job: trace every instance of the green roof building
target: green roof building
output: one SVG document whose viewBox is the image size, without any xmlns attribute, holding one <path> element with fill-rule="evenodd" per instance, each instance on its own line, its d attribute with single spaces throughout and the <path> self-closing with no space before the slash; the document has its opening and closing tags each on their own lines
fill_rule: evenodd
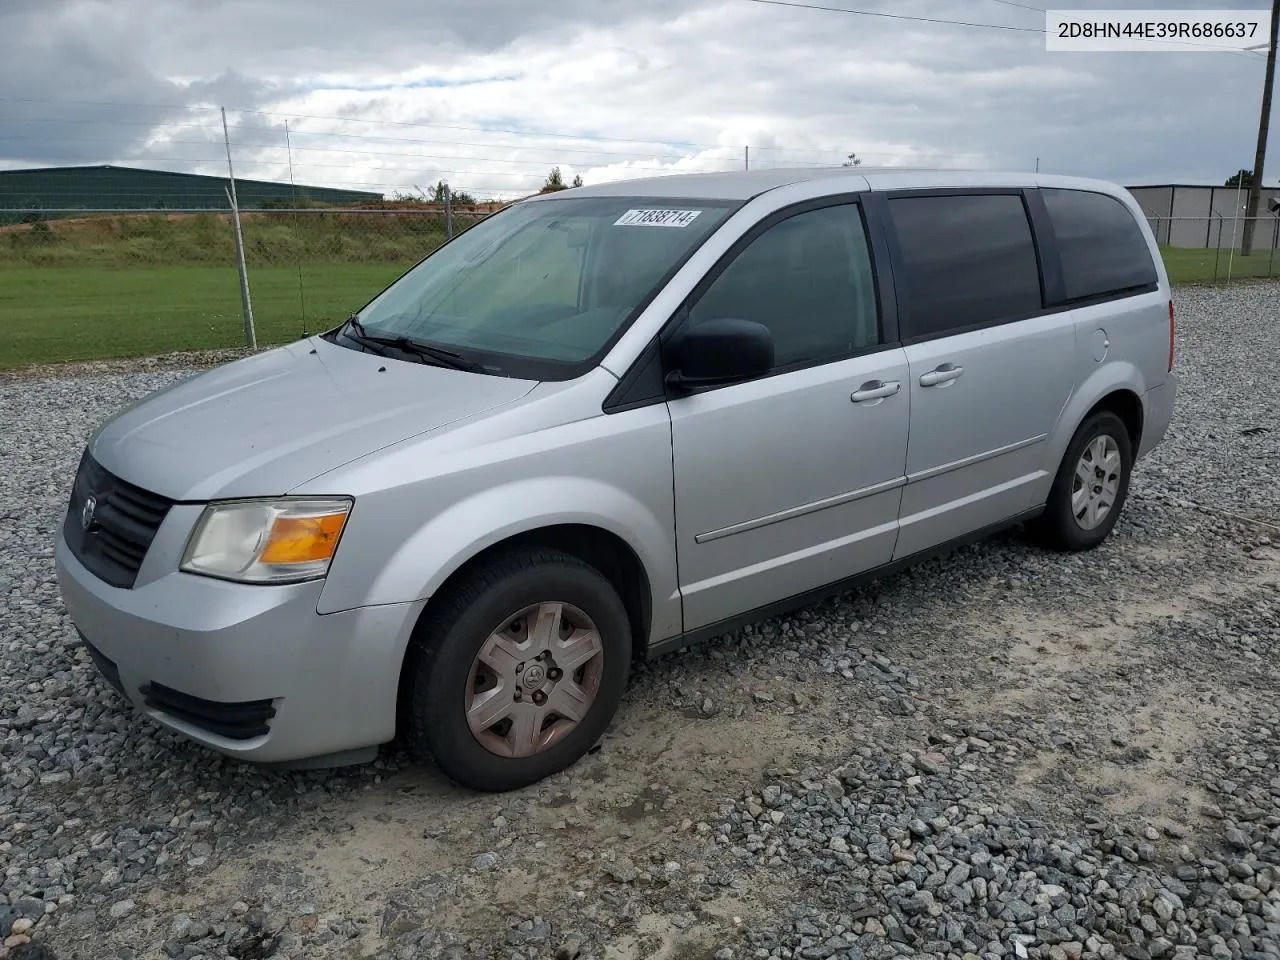
<svg viewBox="0 0 1280 960">
<path fill-rule="evenodd" d="M 53 210 L 228 209 L 227 177 L 106 165 L 0 170 L 0 217 L 10 221 L 16 218 L 9 211 Z M 243 209 L 288 206 L 295 201 L 328 205 L 352 205 L 383 200 L 382 193 L 331 188 L 235 178 L 238 203 Z"/>
</svg>

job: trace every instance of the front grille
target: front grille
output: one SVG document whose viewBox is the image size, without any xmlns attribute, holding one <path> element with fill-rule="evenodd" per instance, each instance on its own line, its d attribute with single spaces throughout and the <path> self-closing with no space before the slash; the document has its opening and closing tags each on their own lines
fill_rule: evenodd
<svg viewBox="0 0 1280 960">
<path fill-rule="evenodd" d="M 269 733 L 269 721 L 277 714 L 271 699 L 240 702 L 220 702 L 207 700 L 189 695 L 157 683 L 149 683 L 140 689 L 148 706 L 211 733 L 233 740 L 247 740 Z"/>
<path fill-rule="evenodd" d="M 89 642 L 82 632 L 77 630 L 80 641 L 86 649 L 95 665 L 101 674 L 115 690 L 123 696 L 127 696 L 122 682 L 120 678 L 117 665 Z"/>
<path fill-rule="evenodd" d="M 80 462 L 64 524 L 64 534 L 71 551 L 84 566 L 107 583 L 118 587 L 131 588 L 157 530 L 174 501 L 142 489 L 115 476 L 98 464 L 86 450 Z M 93 509 L 85 510 L 89 497 L 94 500 Z"/>
</svg>

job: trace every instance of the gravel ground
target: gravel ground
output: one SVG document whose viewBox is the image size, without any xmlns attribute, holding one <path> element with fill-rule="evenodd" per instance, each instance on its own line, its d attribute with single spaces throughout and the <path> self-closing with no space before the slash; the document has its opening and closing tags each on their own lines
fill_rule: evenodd
<svg viewBox="0 0 1280 960">
<path fill-rule="evenodd" d="M 1169 438 L 1137 471 L 1126 513 L 1113 538 L 1091 555 L 1045 555 L 1010 533 L 872 586 L 642 667 L 603 747 L 568 772 L 515 795 L 467 795 L 390 749 L 373 765 L 319 773 L 277 773 L 238 765 L 171 735 L 132 713 L 77 648 L 54 583 L 50 543 L 86 433 L 113 409 L 186 373 L 169 365 L 119 364 L 62 377 L 9 377 L 0 388 L 0 734 L 0 955 L 18 958 L 498 957 L 621 960 L 932 956 L 956 958 L 1280 957 L 1280 391 L 1272 369 L 1280 337 L 1280 286 L 1258 284 L 1178 293 L 1180 400 Z"/>
</svg>

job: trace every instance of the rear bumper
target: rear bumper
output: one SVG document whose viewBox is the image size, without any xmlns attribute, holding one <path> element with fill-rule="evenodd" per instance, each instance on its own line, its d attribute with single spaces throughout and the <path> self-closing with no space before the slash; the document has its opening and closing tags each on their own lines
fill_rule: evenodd
<svg viewBox="0 0 1280 960">
<path fill-rule="evenodd" d="M 1177 374 L 1169 373 L 1163 384 L 1150 388 L 1143 397 L 1143 423 L 1142 436 L 1136 458 L 1141 458 L 1147 454 L 1164 439 L 1173 415 L 1178 383 Z"/>
<path fill-rule="evenodd" d="M 55 565 L 64 603 L 100 671 L 136 708 L 162 724 L 227 755 L 253 762 L 286 762 L 337 754 L 377 745 L 393 738 L 400 664 L 422 602 L 367 607 L 326 615 L 316 613 L 321 581 L 282 586 L 246 586 L 180 573 L 165 574 L 132 589 L 113 588 L 89 572 L 70 552 L 60 531 L 55 548 Z"/>
</svg>

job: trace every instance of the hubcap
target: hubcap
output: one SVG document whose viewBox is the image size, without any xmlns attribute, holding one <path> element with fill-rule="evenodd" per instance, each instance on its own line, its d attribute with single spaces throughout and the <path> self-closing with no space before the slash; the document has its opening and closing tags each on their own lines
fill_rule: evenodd
<svg viewBox="0 0 1280 960">
<path fill-rule="evenodd" d="M 1109 435 L 1100 435 L 1092 440 L 1083 452 L 1074 472 L 1071 499 L 1071 508 L 1077 524 L 1084 530 L 1092 530 L 1098 527 L 1110 513 L 1118 498 L 1122 471 L 1122 462 L 1118 443 Z"/>
<path fill-rule="evenodd" d="M 518 611 L 489 634 L 472 663 L 465 705 L 469 728 L 479 743 L 491 752 L 504 757 L 528 757 L 545 750 L 568 734 L 586 717 L 599 690 L 603 665 L 603 646 L 598 630 L 584 612 L 566 603 L 543 602 Z"/>
</svg>

